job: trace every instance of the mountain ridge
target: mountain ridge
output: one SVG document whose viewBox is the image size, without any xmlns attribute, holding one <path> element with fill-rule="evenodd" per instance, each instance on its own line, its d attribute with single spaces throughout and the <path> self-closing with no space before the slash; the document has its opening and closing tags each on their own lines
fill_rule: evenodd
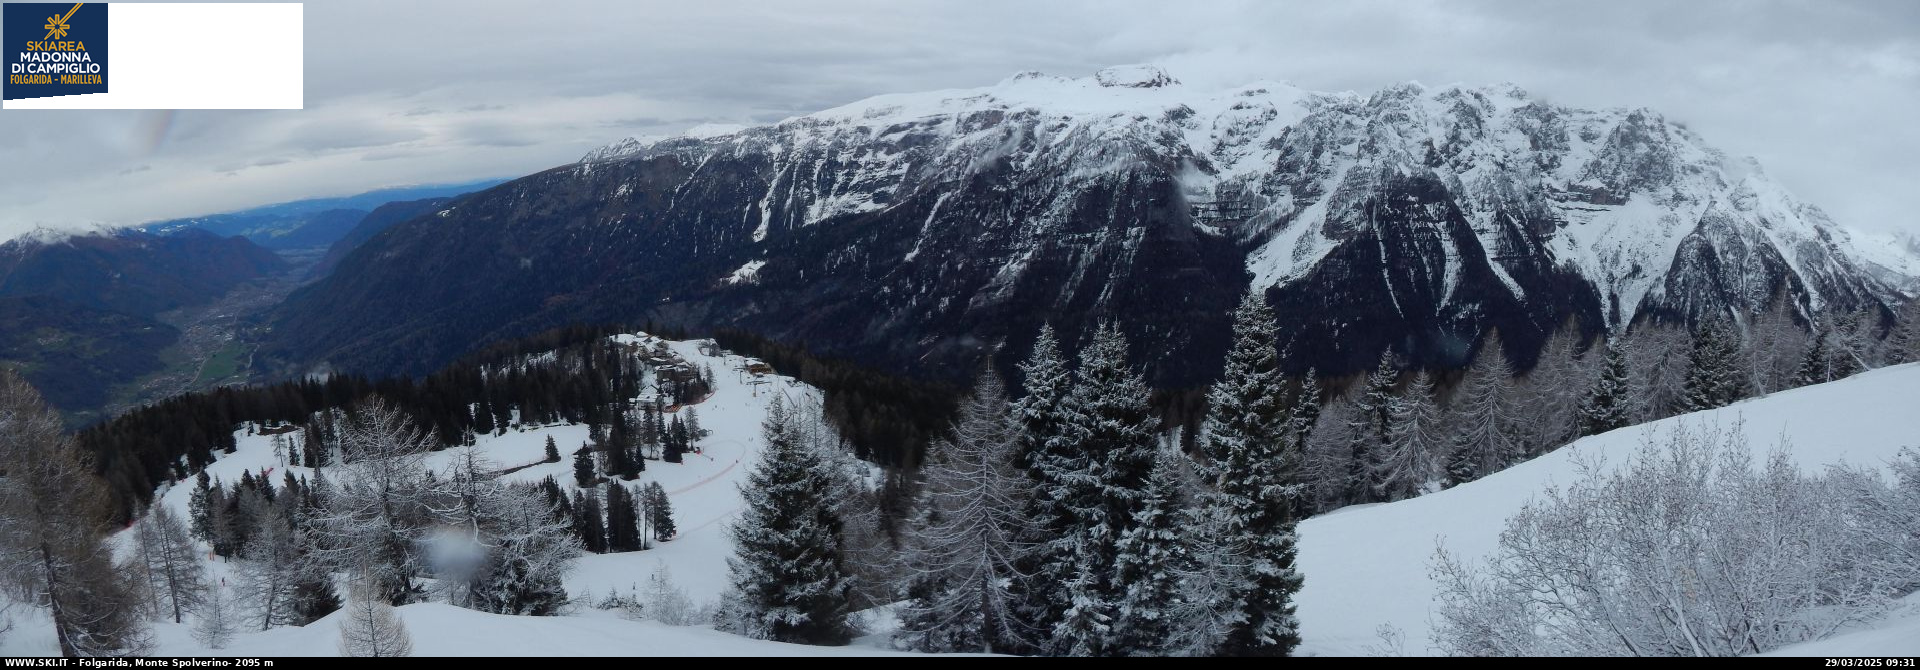
<svg viewBox="0 0 1920 670">
<path fill-rule="evenodd" d="M 1295 365 L 1337 374 L 1364 369 L 1388 346 L 1416 365 L 1458 365 L 1488 328 L 1499 328 L 1523 368 L 1546 334 L 1571 318 L 1593 333 L 1639 319 L 1744 318 L 1784 291 L 1803 317 L 1827 311 L 1886 310 L 1912 266 L 1890 267 L 1857 250 L 1854 235 L 1779 187 L 1750 161 L 1733 160 L 1651 109 L 1582 110 L 1541 102 L 1515 86 L 1429 88 L 1409 82 L 1368 94 L 1309 92 L 1270 81 L 1213 92 L 1192 90 L 1157 68 L 1136 65 L 1077 80 L 1025 72 L 988 88 L 884 95 L 765 126 L 709 129 L 690 137 L 622 141 L 400 226 L 343 261 L 348 278 L 324 281 L 296 295 L 280 313 L 281 355 L 298 366 L 325 362 L 382 372 L 406 368 L 397 339 L 433 358 L 576 318 L 742 327 L 893 369 L 930 366 L 949 373 L 992 351 L 1005 366 L 1044 321 L 1073 333 L 1100 319 L 1119 318 L 1158 384 L 1203 383 L 1225 348 L 1225 312 L 1249 285 L 1266 289 L 1281 314 L 1313 314 L 1281 324 Z M 329 326 L 324 315 L 363 312 L 349 324 Z"/>
</svg>

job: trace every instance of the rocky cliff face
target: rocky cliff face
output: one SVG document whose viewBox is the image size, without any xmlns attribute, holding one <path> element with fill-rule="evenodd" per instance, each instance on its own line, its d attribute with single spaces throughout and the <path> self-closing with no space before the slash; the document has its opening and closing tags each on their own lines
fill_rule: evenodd
<svg viewBox="0 0 1920 670">
<path fill-rule="evenodd" d="M 1273 82 L 1214 92 L 1191 89 L 1155 68 L 1131 66 L 1076 80 L 1026 73 L 989 88 L 884 96 L 766 126 L 615 143 L 572 165 L 522 178 L 394 228 L 345 259 L 335 275 L 295 296 L 280 315 L 278 352 L 289 361 L 379 371 L 423 371 L 483 341 L 579 320 L 653 321 L 700 327 L 738 325 L 813 348 L 925 376 L 961 378 L 983 350 L 1017 357 L 1042 321 L 1072 333 L 1100 319 L 1119 319 L 1158 382 L 1175 386 L 1209 380 L 1227 343 L 1226 313 L 1249 285 L 1271 292 L 1295 366 L 1339 373 L 1363 368 L 1388 345 L 1426 364 L 1458 363 L 1485 329 L 1498 326 L 1523 363 L 1546 332 L 1571 316 L 1592 329 L 1621 328 L 1641 316 L 1688 319 L 1753 312 L 1782 289 L 1804 310 L 1867 308 L 1891 298 L 1911 267 L 1859 252 L 1852 235 L 1778 187 L 1750 162 L 1728 158 L 1651 110 L 1580 110 L 1550 105 L 1512 87 L 1430 89 L 1406 83 L 1368 95 L 1311 93 Z"/>
</svg>

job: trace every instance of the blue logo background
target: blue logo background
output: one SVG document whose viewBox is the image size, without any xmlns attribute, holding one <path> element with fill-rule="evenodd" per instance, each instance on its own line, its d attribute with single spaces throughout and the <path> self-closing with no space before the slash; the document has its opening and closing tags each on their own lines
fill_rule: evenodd
<svg viewBox="0 0 1920 670">
<path fill-rule="evenodd" d="M 0 99 L 9 100 L 107 92 L 109 80 L 107 76 L 108 14 L 107 3 L 88 2 L 75 9 L 73 3 L 5 3 L 0 19 L 0 57 L 5 63 L 4 68 L 11 78 L 14 65 L 23 62 L 21 57 L 27 50 L 27 43 L 46 41 L 83 43 L 92 63 L 99 64 L 100 84 L 61 84 L 56 73 L 51 84 L 5 84 Z M 46 27 L 49 17 L 67 15 L 70 10 L 74 13 L 67 19 L 67 35 L 49 39 Z"/>
</svg>

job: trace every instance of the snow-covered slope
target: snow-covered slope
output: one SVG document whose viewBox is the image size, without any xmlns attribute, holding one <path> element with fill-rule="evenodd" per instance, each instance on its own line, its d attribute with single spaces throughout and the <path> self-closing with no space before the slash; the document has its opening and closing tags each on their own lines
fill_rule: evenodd
<svg viewBox="0 0 1920 670">
<path fill-rule="evenodd" d="M 414 656 L 449 657 L 598 657 L 699 656 L 802 657 L 825 656 L 894 656 L 907 654 L 870 647 L 821 647 L 754 640 L 698 627 L 680 627 L 626 620 L 605 612 L 593 611 L 576 616 L 530 617 L 491 614 L 438 603 L 422 603 L 397 608 L 412 637 Z M 289 627 L 238 636 L 227 648 L 214 653 L 195 642 L 183 627 L 163 628 L 153 654 L 163 656 L 337 656 L 339 612 L 305 627 Z"/>
<path fill-rule="evenodd" d="M 462 656 L 793 655 L 870 655 L 894 653 L 871 645 L 834 648 L 811 647 L 750 640 L 700 627 L 676 627 L 629 621 L 588 606 L 614 592 L 632 596 L 663 565 L 697 605 L 714 602 L 727 586 L 726 559 L 733 550 L 725 528 L 742 508 L 738 487 L 758 459 L 760 424 L 770 401 L 777 395 L 793 406 L 820 402 L 818 390 L 775 373 L 756 379 L 736 370 L 744 359 L 733 355 L 706 356 L 694 342 L 668 341 L 669 347 L 692 365 L 710 365 L 715 372 L 713 395 L 692 406 L 710 435 L 694 444 L 701 452 L 686 454 L 681 465 L 652 460 L 632 487 L 658 481 L 669 494 L 679 535 L 641 552 L 583 555 L 565 581 L 566 590 L 580 601 L 572 616 L 539 618 L 494 615 L 434 603 L 405 606 L 399 610 L 411 630 L 417 654 Z M 571 460 L 543 464 L 545 439 L 552 437 L 566 455 L 589 439 L 586 425 L 552 425 L 509 430 L 503 435 L 479 435 L 476 446 L 501 468 L 532 465 L 505 475 L 509 481 L 534 482 L 550 476 L 574 491 Z M 336 655 L 338 622 L 331 616 L 306 627 L 244 634 L 219 654 L 277 656 Z M 312 468 L 287 466 L 274 452 L 272 436 L 237 433 L 238 448 L 208 467 L 207 473 L 229 485 L 246 472 L 268 472 L 276 485 L 286 470 L 311 478 Z M 36 655 L 56 652 L 50 625 L 29 608 L 15 608 L 16 630 L 0 636 L 0 655 Z M 156 624 L 156 655 L 204 656 L 215 653 L 194 642 L 186 625 Z M 157 499 L 187 519 L 190 486 L 175 486 Z M 457 455 L 451 450 L 431 454 L 428 466 L 445 471 Z M 617 341 L 653 343 L 655 339 L 644 335 L 619 335 Z M 213 575 L 225 575 L 226 565 L 211 563 Z"/>
<path fill-rule="evenodd" d="M 1728 157 L 1681 124 L 1648 109 L 1583 110 L 1550 104 L 1511 84 L 1485 87 L 1394 85 L 1370 94 L 1311 92 L 1273 81 L 1216 91 L 1189 87 L 1153 66 L 1128 66 L 1079 80 L 1025 72 L 991 87 L 880 96 L 762 127 L 650 141 L 627 140 L 588 154 L 580 166 L 670 154 L 698 164 L 719 155 L 769 154 L 775 176 L 757 206 L 759 237 L 778 216 L 791 228 L 895 206 L 907 196 L 961 181 L 1005 161 L 1017 172 L 1046 175 L 1057 187 L 1085 186 L 1150 165 L 1174 176 L 1194 227 L 1255 245 L 1245 264 L 1259 288 L 1302 280 L 1344 243 L 1380 224 L 1391 198 L 1430 208 L 1429 225 L 1457 214 L 1471 230 L 1475 242 L 1465 246 L 1437 226 L 1438 244 L 1422 263 L 1445 303 L 1467 270 L 1462 255 L 1484 262 L 1519 299 L 1529 290 L 1513 280 L 1539 262 L 1570 267 L 1621 308 L 1606 315 L 1611 326 L 1630 320 L 1642 307 L 1666 307 L 1698 313 L 1761 305 L 1781 283 L 1798 284 L 1810 308 L 1859 303 L 1865 264 L 1910 279 L 1920 269 L 1889 256 L 1878 241 L 1852 235 L 1770 179 L 1754 160 Z M 1056 228 L 1070 214 L 1059 199 L 1028 212 L 1021 225 L 1035 236 Z M 1710 259 L 1683 255 L 1688 243 L 1710 246 Z M 1705 305 L 1694 290 L 1714 292 Z"/>
<path fill-rule="evenodd" d="M 1680 423 L 1716 425 L 1727 430 L 1740 424 L 1758 460 L 1783 441 L 1798 464 L 1810 472 L 1831 464 L 1880 465 L 1906 447 L 1920 447 L 1920 416 L 1913 411 L 1920 394 L 1920 363 L 1875 370 L 1841 381 L 1782 392 L 1721 409 L 1687 415 L 1594 436 L 1480 480 L 1440 492 L 1394 503 L 1347 508 L 1302 522 L 1299 565 L 1307 581 L 1298 601 L 1305 654 L 1345 655 L 1370 653 L 1382 646 L 1375 629 L 1385 623 L 1403 632 L 1408 653 L 1427 653 L 1434 591 L 1427 568 L 1438 541 L 1464 559 L 1475 560 L 1494 551 L 1505 520 L 1552 482 L 1571 483 L 1577 459 L 1605 458 L 1608 463 L 1622 463 L 1636 450 L 1647 431 L 1664 431 Z M 1920 612 L 1910 612 L 1869 630 L 1786 649 L 1782 653 L 1858 656 L 1875 654 L 1912 655 L 1920 652 Z"/>
</svg>

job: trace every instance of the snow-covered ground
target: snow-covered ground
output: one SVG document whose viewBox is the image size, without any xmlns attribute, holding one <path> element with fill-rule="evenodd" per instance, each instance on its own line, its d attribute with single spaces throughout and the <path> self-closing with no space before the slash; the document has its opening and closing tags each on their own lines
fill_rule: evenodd
<svg viewBox="0 0 1920 670">
<path fill-rule="evenodd" d="M 1302 522 L 1299 564 L 1307 582 L 1297 601 L 1305 654 L 1350 655 L 1376 653 L 1384 646 L 1376 630 L 1384 623 L 1403 633 L 1406 654 L 1428 654 L 1434 588 L 1427 569 L 1438 540 L 1464 559 L 1479 559 L 1494 551 L 1506 519 L 1552 482 L 1572 483 L 1577 458 L 1604 457 L 1608 464 L 1623 463 L 1635 452 L 1647 431 L 1666 430 L 1681 422 L 1732 429 L 1739 422 L 1758 460 L 1783 441 L 1797 463 L 1810 472 L 1841 462 L 1863 465 L 1883 465 L 1903 447 L 1920 447 L 1920 363 L 1872 371 L 1846 380 L 1782 392 L 1707 412 L 1686 415 L 1585 438 L 1569 446 L 1466 485 L 1405 501 L 1347 508 Z M 1855 633 L 1784 649 L 1781 653 L 1815 655 L 1920 655 L 1920 611 L 1897 610 L 1879 624 Z M 1908 599 L 1909 609 L 1920 610 L 1920 604 Z"/>
<path fill-rule="evenodd" d="M 606 612 L 589 611 L 577 616 L 532 617 L 491 614 L 438 603 L 421 603 L 397 608 L 412 638 L 414 656 L 846 656 L 901 655 L 897 652 L 869 647 L 822 647 L 753 640 L 701 627 L 673 627 L 650 622 L 630 621 Z M 241 635 L 219 654 L 225 656 L 329 656 L 337 655 L 339 612 L 305 627 L 284 627 L 265 632 Z M 162 656 L 205 656 L 210 652 L 193 640 L 186 627 L 169 626 L 161 628 L 154 654 Z"/>
<path fill-rule="evenodd" d="M 1307 581 L 1298 603 L 1304 641 L 1301 654 L 1428 653 L 1433 591 L 1427 568 L 1437 540 L 1464 558 L 1478 558 L 1494 550 L 1505 520 L 1550 483 L 1572 481 L 1577 457 L 1624 462 L 1649 430 L 1665 430 L 1679 422 L 1742 425 L 1752 448 L 1763 452 L 1784 441 L 1799 464 L 1811 471 L 1833 463 L 1881 464 L 1905 446 L 1920 447 L 1920 363 L 1879 370 L 1842 381 L 1789 391 L 1715 410 L 1598 435 L 1468 485 L 1396 503 L 1350 507 L 1302 523 L 1300 564 Z M 629 621 L 587 605 L 614 591 L 634 591 L 662 564 L 698 604 L 713 601 L 726 587 L 727 524 L 741 508 L 737 487 L 759 456 L 758 426 L 773 393 L 795 402 L 818 401 L 818 391 L 775 374 L 756 380 L 734 369 L 744 360 L 737 356 L 703 356 L 691 342 L 669 344 L 693 365 L 711 364 L 716 376 L 714 394 L 695 406 L 709 435 L 681 465 L 649 460 L 641 481 L 660 481 L 672 500 L 680 536 L 642 552 L 584 556 L 565 582 L 569 593 L 583 601 L 569 617 L 508 617 L 428 603 L 400 608 L 419 655 L 480 656 L 758 655 L 777 656 L 887 654 L 884 634 L 871 635 L 846 648 L 811 647 L 750 640 L 702 628 Z M 1915 594 L 1880 621 L 1834 637 L 1778 650 L 1776 655 L 1910 656 L 1920 654 L 1920 594 Z M 335 655 L 339 629 L 332 616 L 309 626 L 240 634 L 222 655 Z M 588 438 L 585 425 L 534 427 L 478 438 L 478 445 L 503 468 L 541 461 L 546 437 L 553 436 L 565 457 Z M 273 453 L 271 437 L 242 434 L 237 453 L 224 456 L 208 470 L 224 482 L 271 467 L 276 484 L 286 467 Z M 16 606 L 11 613 L 15 630 L 0 636 L 0 655 L 50 654 L 56 649 L 49 625 L 38 611 Z M 155 655 L 208 655 L 183 625 L 156 624 Z M 551 477 L 572 487 L 571 458 L 558 463 L 534 465 L 507 475 L 518 482 Z M 1404 649 L 1387 649 L 1377 631 L 1384 623 L 1402 633 Z M 188 489 L 176 486 L 160 499 L 185 515 Z M 444 468 L 454 453 L 441 451 L 429 461 Z M 225 565 L 214 563 L 213 575 L 224 574 Z"/>
<path fill-rule="evenodd" d="M 416 653 L 421 655 L 518 656 L 706 654 L 776 655 L 885 654 L 879 638 L 843 648 L 808 647 L 749 640 L 699 627 L 680 628 L 627 620 L 587 606 L 614 592 L 636 591 L 658 567 L 665 565 L 697 605 L 715 601 L 727 586 L 726 558 L 732 553 L 725 527 L 742 507 L 738 487 L 758 458 L 760 422 L 772 397 L 779 393 L 789 404 L 819 402 L 819 391 L 775 373 L 756 378 L 737 369 L 745 359 L 739 356 L 705 356 L 693 342 L 668 342 L 674 351 L 694 366 L 709 365 L 715 374 L 713 394 L 693 406 L 702 427 L 711 432 L 678 464 L 649 460 L 636 486 L 658 480 L 672 502 L 678 537 L 640 552 L 583 556 L 564 582 L 569 595 L 583 599 L 574 616 L 541 618 L 492 615 L 432 603 L 399 608 L 413 633 Z M 571 453 L 589 438 L 584 424 L 509 429 L 504 435 L 478 436 L 476 445 L 502 469 L 541 462 L 546 438 L 552 435 L 564 458 L 558 463 L 540 463 L 505 475 L 511 481 L 536 482 L 549 475 L 574 491 Z M 334 655 L 339 632 L 332 617 L 303 628 L 285 628 L 240 635 L 223 654 Z M 273 450 L 273 437 L 242 432 L 235 454 L 224 454 L 206 471 L 228 485 L 247 472 L 267 472 L 277 486 L 286 470 L 311 478 L 312 468 L 289 467 Z M 28 608 L 15 607 L 15 631 L 0 636 L 0 654 L 48 654 L 57 651 L 48 622 Z M 156 655 L 205 655 L 211 652 L 193 641 L 186 625 L 156 625 Z M 158 500 L 186 518 L 191 482 L 166 490 Z M 442 450 L 427 459 L 431 467 L 445 470 L 456 453 Z M 224 566 L 215 562 L 211 575 L 224 575 Z M 618 336 L 622 341 L 641 341 L 634 336 Z"/>
</svg>

